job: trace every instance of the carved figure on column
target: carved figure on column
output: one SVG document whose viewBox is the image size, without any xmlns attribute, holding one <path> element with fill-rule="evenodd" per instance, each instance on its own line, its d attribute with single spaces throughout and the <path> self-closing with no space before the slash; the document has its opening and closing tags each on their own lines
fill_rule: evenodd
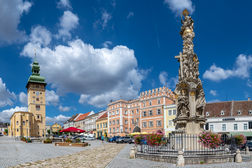
<svg viewBox="0 0 252 168">
<path fill-rule="evenodd" d="M 187 91 L 183 90 L 181 91 L 181 95 L 178 96 L 178 113 L 179 111 L 178 117 L 189 117 L 190 112 L 189 107 L 189 100 L 187 96 L 186 97 L 186 92 Z"/>
<path fill-rule="evenodd" d="M 196 101 L 196 117 L 203 117 L 204 112 L 204 108 L 206 103 L 204 92 L 205 91 L 201 88 L 199 92 L 198 97 Z"/>
</svg>

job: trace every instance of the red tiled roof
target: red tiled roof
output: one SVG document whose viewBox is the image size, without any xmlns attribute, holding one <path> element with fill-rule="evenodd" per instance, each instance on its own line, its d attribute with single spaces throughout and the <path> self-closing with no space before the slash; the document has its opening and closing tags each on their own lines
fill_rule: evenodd
<svg viewBox="0 0 252 168">
<path fill-rule="evenodd" d="M 102 119 L 108 117 L 108 115 L 106 111 L 102 116 L 101 116 L 96 120 Z"/>
<path fill-rule="evenodd" d="M 204 114 L 206 118 L 215 117 L 224 117 L 241 116 L 252 116 L 252 114 L 249 114 L 249 111 L 252 110 L 252 101 L 248 101 L 244 100 L 246 101 L 231 101 L 223 102 L 207 103 L 205 107 Z M 225 112 L 224 113 L 224 115 L 221 115 L 221 111 Z M 208 111 L 209 115 L 207 116 L 206 114 Z M 238 111 L 240 111 L 240 114 L 238 114 Z"/>
<path fill-rule="evenodd" d="M 92 112 L 88 112 L 88 113 L 83 114 L 78 117 L 75 121 L 76 122 L 84 119 Z"/>
</svg>

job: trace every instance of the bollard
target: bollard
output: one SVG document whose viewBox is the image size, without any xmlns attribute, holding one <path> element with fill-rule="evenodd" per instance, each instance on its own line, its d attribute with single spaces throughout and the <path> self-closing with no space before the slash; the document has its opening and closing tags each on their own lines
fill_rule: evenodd
<svg viewBox="0 0 252 168">
<path fill-rule="evenodd" d="M 135 159 L 135 153 L 136 155 L 135 151 L 135 147 L 131 147 L 130 157 L 131 159 Z"/>
<path fill-rule="evenodd" d="M 242 163 L 242 158 L 240 152 L 239 148 L 238 150 L 237 148 L 236 153 L 235 162 L 238 163 Z"/>
<path fill-rule="evenodd" d="M 248 145 L 246 148 L 246 150 L 245 154 L 250 154 Z"/>
<path fill-rule="evenodd" d="M 178 166 L 184 166 L 185 165 L 185 161 L 183 155 L 184 152 L 180 150 L 181 151 L 178 151 L 177 165 Z"/>
</svg>

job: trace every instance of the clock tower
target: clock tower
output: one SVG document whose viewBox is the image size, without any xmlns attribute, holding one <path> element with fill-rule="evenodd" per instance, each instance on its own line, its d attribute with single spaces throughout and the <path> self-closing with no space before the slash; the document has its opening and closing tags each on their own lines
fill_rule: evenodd
<svg viewBox="0 0 252 168">
<path fill-rule="evenodd" d="M 45 92 L 47 83 L 44 82 L 45 78 L 40 76 L 39 72 L 40 68 L 39 64 L 36 60 L 36 52 L 35 54 L 35 60 L 32 65 L 32 74 L 29 78 L 26 86 L 27 90 L 28 104 L 28 112 L 31 113 L 32 117 L 32 121 L 30 121 L 29 126 L 30 132 L 30 136 L 45 136 L 46 134 L 46 115 L 45 110 L 46 112 L 46 107 Z"/>
</svg>

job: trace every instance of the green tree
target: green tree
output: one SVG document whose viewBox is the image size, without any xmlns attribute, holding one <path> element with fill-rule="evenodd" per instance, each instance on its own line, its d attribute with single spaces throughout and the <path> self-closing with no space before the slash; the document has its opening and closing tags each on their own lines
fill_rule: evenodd
<svg viewBox="0 0 252 168">
<path fill-rule="evenodd" d="M 62 132 L 59 132 L 63 129 L 59 129 L 58 131 L 58 135 L 62 135 Z"/>
<path fill-rule="evenodd" d="M 8 133 L 8 129 L 6 129 L 4 130 L 7 135 Z"/>
<path fill-rule="evenodd" d="M 50 130 L 47 130 L 47 133 L 50 134 Z"/>
</svg>

